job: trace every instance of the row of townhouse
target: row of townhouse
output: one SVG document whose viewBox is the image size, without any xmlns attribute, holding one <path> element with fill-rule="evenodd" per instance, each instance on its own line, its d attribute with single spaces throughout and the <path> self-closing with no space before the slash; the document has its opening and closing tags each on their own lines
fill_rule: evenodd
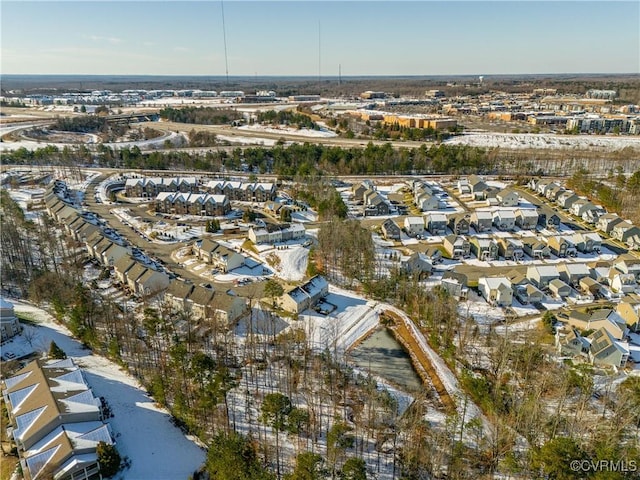
<svg viewBox="0 0 640 480">
<path fill-rule="evenodd" d="M 127 197 L 153 198 L 162 192 L 198 193 L 199 189 L 199 183 L 196 177 L 146 177 L 144 178 L 130 178 L 125 181 L 125 188 L 124 192 Z"/>
<path fill-rule="evenodd" d="M 216 291 L 212 288 L 200 285 L 196 286 L 190 283 L 174 279 L 168 287 L 164 295 L 165 302 L 174 313 L 185 313 L 194 320 L 214 319 L 227 324 L 231 324 L 245 314 L 248 308 L 247 299 L 223 292 Z"/>
<path fill-rule="evenodd" d="M 549 180 L 541 180 L 533 179 L 529 182 L 528 187 L 539 195 L 544 197 L 548 200 L 556 203 L 558 206 L 589 223 L 596 224 L 601 216 L 605 215 L 606 211 L 602 206 L 594 204 L 585 197 L 581 197 L 571 190 L 564 188 L 557 183 Z"/>
<path fill-rule="evenodd" d="M 38 360 L 32 361 L 2 382 L 2 393 L 11 425 L 10 432 L 18 448 L 22 473 L 26 480 L 54 478 L 58 480 L 81 480 L 101 478 L 96 446 L 101 442 L 112 445 L 114 441 L 108 425 L 103 422 L 103 412 L 101 400 L 95 397 L 82 372 L 70 359 L 60 360 Z"/>
<path fill-rule="evenodd" d="M 226 273 L 244 265 L 246 261 L 246 257 L 232 249 L 218 242 L 205 238 L 196 241 L 193 246 L 193 250 L 198 258 L 205 261 L 213 266 L 220 271 Z"/>
<path fill-rule="evenodd" d="M 634 225 L 630 222 L 624 220 L 614 213 L 610 213 L 600 216 L 596 224 L 598 229 L 625 244 L 631 249 L 636 250 L 640 250 L 640 228 Z"/>
<path fill-rule="evenodd" d="M 433 189 L 426 183 L 419 181 L 414 181 L 412 184 L 412 191 L 414 202 L 418 209 L 422 211 L 438 210 L 443 206 L 439 198 L 434 193 Z"/>
<path fill-rule="evenodd" d="M 225 215 L 230 211 L 231 207 L 229 200 L 225 195 L 202 194 L 198 193 L 162 192 L 157 195 L 155 199 L 155 211 L 163 213 L 181 215 L 212 216 L 220 216 Z"/>
<path fill-rule="evenodd" d="M 280 305 L 284 310 L 295 313 L 300 313 L 314 306 L 320 300 L 328 294 L 328 283 L 324 277 L 316 275 L 302 285 L 295 287 L 282 295 L 280 299 Z"/>
<path fill-rule="evenodd" d="M 272 244 L 286 241 L 299 239 L 305 237 L 305 227 L 301 224 L 295 223 L 293 224 L 282 224 L 278 225 L 272 224 L 266 224 L 266 227 L 258 228 L 250 227 L 248 234 L 248 238 L 255 244 L 263 244 L 268 243 Z"/>
<path fill-rule="evenodd" d="M 270 201 L 275 199 L 277 195 L 277 187 L 274 183 L 256 182 L 226 181 L 226 180 L 217 179 L 209 181 L 205 184 L 204 188 L 210 193 L 218 195 L 224 195 L 231 200 L 235 201 L 262 202 Z"/>
</svg>

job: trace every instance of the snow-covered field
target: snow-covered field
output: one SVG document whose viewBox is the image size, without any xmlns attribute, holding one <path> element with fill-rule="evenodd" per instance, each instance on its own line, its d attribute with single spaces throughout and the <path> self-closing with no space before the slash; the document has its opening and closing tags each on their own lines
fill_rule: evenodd
<svg viewBox="0 0 640 480">
<path fill-rule="evenodd" d="M 303 279 L 306 273 L 309 251 L 308 249 L 300 245 L 294 245 L 289 248 L 281 250 L 268 250 L 261 253 L 260 257 L 266 260 L 270 255 L 274 255 L 280 259 L 279 263 L 272 266 L 276 272 L 277 276 L 285 280 L 292 281 L 299 281 Z"/>
<path fill-rule="evenodd" d="M 466 145 L 478 147 L 519 149 L 595 149 L 610 151 L 619 150 L 627 147 L 631 147 L 640 150 L 640 137 L 621 137 L 593 136 L 582 135 L 578 136 L 547 134 L 517 134 L 495 133 L 470 133 L 448 139 L 445 143 L 456 145 Z"/>
<path fill-rule="evenodd" d="M 38 323 L 37 336 L 33 343 L 41 351 L 47 350 L 51 340 L 55 341 L 84 371 L 87 381 L 92 388 L 96 396 L 104 396 L 114 415 L 109 422 L 116 439 L 118 450 L 123 457 L 128 456 L 131 461 L 131 467 L 117 475 L 116 478 L 143 480 L 163 480 L 186 479 L 201 466 L 205 459 L 205 453 L 192 439 L 188 438 L 171 423 L 169 413 L 158 406 L 135 379 L 114 363 L 83 348 L 79 342 L 73 339 L 70 333 L 66 328 L 56 324 L 52 317 L 44 311 L 26 303 L 13 301 L 16 313 L 23 313 Z"/>
<path fill-rule="evenodd" d="M 236 128 L 239 130 L 258 132 L 263 132 L 273 134 L 283 134 L 297 136 L 321 138 L 327 138 L 338 137 L 335 132 L 328 130 L 315 130 L 304 128 L 299 129 L 288 127 L 270 127 L 257 124 L 245 125 Z"/>
</svg>

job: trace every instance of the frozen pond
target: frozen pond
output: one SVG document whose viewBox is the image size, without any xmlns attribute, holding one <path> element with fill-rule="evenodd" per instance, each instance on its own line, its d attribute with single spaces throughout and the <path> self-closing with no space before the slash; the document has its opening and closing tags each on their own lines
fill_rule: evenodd
<svg viewBox="0 0 640 480">
<path fill-rule="evenodd" d="M 378 376 L 408 393 L 419 390 L 423 388 L 420 378 L 413 368 L 409 356 L 391 334 L 385 329 L 379 329 L 351 351 L 350 358 L 360 369 L 370 371 L 372 375 Z"/>
</svg>

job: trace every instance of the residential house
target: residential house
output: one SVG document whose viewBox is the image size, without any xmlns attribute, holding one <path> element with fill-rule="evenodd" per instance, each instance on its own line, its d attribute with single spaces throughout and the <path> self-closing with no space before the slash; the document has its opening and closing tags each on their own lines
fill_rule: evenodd
<svg viewBox="0 0 640 480">
<path fill-rule="evenodd" d="M 556 256 L 562 258 L 569 257 L 573 257 L 577 256 L 577 250 L 575 246 L 572 241 L 565 237 L 557 236 L 547 237 L 547 244 L 551 253 Z"/>
<path fill-rule="evenodd" d="M 481 200 L 485 199 L 485 192 L 489 187 L 481 178 L 476 175 L 470 175 L 468 178 L 468 183 L 470 190 L 471 195 L 473 196 L 475 200 Z"/>
<path fill-rule="evenodd" d="M 629 358 L 629 348 L 626 342 L 617 341 L 606 329 L 602 328 L 590 335 L 591 344 L 589 354 L 589 358 L 594 365 L 610 366 L 620 368 L 625 366 Z"/>
<path fill-rule="evenodd" d="M 493 225 L 497 228 L 502 231 L 511 231 L 515 230 L 515 215 L 513 210 L 498 210 L 493 213 Z"/>
<path fill-rule="evenodd" d="M 566 210 L 570 210 L 571 206 L 581 198 L 573 192 L 568 190 L 558 196 L 556 203 L 562 208 Z"/>
<path fill-rule="evenodd" d="M 592 296 L 596 298 L 604 295 L 605 291 L 604 287 L 597 281 L 590 276 L 586 277 L 582 277 L 578 282 L 578 288 L 584 293 Z M 591 269 L 590 272 L 591 275 Z"/>
<path fill-rule="evenodd" d="M 570 263 L 562 263 L 558 265 L 558 270 L 560 275 L 560 279 L 569 285 L 574 286 L 572 287 L 577 288 L 579 283 L 580 279 L 585 278 L 589 278 L 590 273 L 590 269 L 586 264 L 578 263 Z"/>
<path fill-rule="evenodd" d="M 513 293 L 509 279 L 505 277 L 480 277 L 478 281 L 478 288 L 483 297 L 492 305 L 500 306 L 502 307 L 512 305 Z"/>
<path fill-rule="evenodd" d="M 313 306 L 328 294 L 328 282 L 321 276 L 314 276 L 304 284 L 294 288 L 283 295 L 281 299 L 281 305 L 283 309 L 295 313 L 299 313 Z"/>
<path fill-rule="evenodd" d="M 476 210 L 471 214 L 471 225 L 475 229 L 477 233 L 481 233 L 491 231 L 493 223 L 493 216 L 490 211 Z"/>
<path fill-rule="evenodd" d="M 290 240 L 294 240 L 302 238 L 305 234 L 305 230 L 304 226 L 298 223 L 292 224 L 279 224 L 281 225 L 267 224 L 262 228 L 258 228 L 250 227 L 248 234 L 248 238 L 255 244 L 259 244 L 270 243 L 274 244 Z"/>
<path fill-rule="evenodd" d="M 554 279 L 549 282 L 548 287 L 550 292 L 554 295 L 558 297 L 563 299 L 570 296 L 572 290 L 571 287 L 559 279 Z"/>
<path fill-rule="evenodd" d="M 416 252 L 401 261 L 401 266 L 402 270 L 410 275 L 414 275 L 420 278 L 427 276 L 432 272 L 432 260 L 424 253 Z"/>
<path fill-rule="evenodd" d="M 448 216 L 448 226 L 451 231 L 455 234 L 460 235 L 465 235 L 469 233 L 471 217 L 468 213 L 457 213 Z"/>
<path fill-rule="evenodd" d="M 545 197 L 549 191 L 559 186 L 558 185 L 558 184 L 552 181 L 548 180 L 542 180 L 538 182 L 536 190 L 539 195 Z"/>
<path fill-rule="evenodd" d="M 630 222 L 626 221 L 623 221 L 616 224 L 613 228 L 611 235 L 614 238 L 622 242 L 626 243 L 628 238 L 633 235 L 640 233 L 640 229 L 639 229 Z"/>
<path fill-rule="evenodd" d="M 424 253 L 430 260 L 432 264 L 435 264 L 442 263 L 443 259 L 442 251 L 439 248 L 435 247 L 428 247 Z"/>
<path fill-rule="evenodd" d="M 572 240 L 576 247 L 579 252 L 585 253 L 589 253 L 593 252 L 600 253 L 602 240 L 598 233 L 592 232 L 580 232 L 576 233 L 572 236 Z"/>
<path fill-rule="evenodd" d="M 583 214 L 590 210 L 594 210 L 596 207 L 588 199 L 584 198 L 580 198 L 579 200 L 575 202 L 571 205 L 570 212 L 574 215 L 582 218 Z"/>
<path fill-rule="evenodd" d="M 133 290 L 134 294 L 145 297 L 154 296 L 162 292 L 169 286 L 170 280 L 169 276 L 165 273 L 146 268 L 146 271 L 136 279 L 134 283 L 135 287 Z"/>
<path fill-rule="evenodd" d="M 515 224 L 522 229 L 531 230 L 535 229 L 538 224 L 539 216 L 535 209 L 526 209 L 520 208 L 515 211 Z"/>
<path fill-rule="evenodd" d="M 420 236 L 424 235 L 425 227 L 425 222 L 424 217 L 406 217 L 404 220 L 404 227 L 406 232 L 408 236 L 414 237 L 420 235 Z"/>
<path fill-rule="evenodd" d="M 522 241 L 518 239 L 514 238 L 499 238 L 497 241 L 498 250 L 498 254 L 506 260 L 510 260 L 519 261 L 523 260 L 524 256 L 524 245 Z"/>
<path fill-rule="evenodd" d="M 399 241 L 401 237 L 401 231 L 399 226 L 391 219 L 388 219 L 383 222 L 381 227 L 384 237 L 389 240 Z"/>
<path fill-rule="evenodd" d="M 635 275 L 628 273 L 624 273 L 612 267 L 609 272 L 609 278 L 608 282 L 611 289 L 614 293 L 625 294 L 634 292 L 637 286 L 637 283 Z"/>
<path fill-rule="evenodd" d="M 235 322 L 247 312 L 248 308 L 247 299 L 226 293 L 217 293 L 215 297 L 212 305 L 210 305 L 212 316 L 217 319 L 228 324 Z"/>
<path fill-rule="evenodd" d="M 103 266 L 112 267 L 124 256 L 128 256 L 128 250 L 121 246 L 114 243 L 110 243 L 112 244 L 100 253 L 100 260 Z"/>
<path fill-rule="evenodd" d="M 442 213 L 436 213 L 430 212 L 425 217 L 425 221 L 427 229 L 432 235 L 445 235 L 447 227 L 447 220 L 446 216 Z"/>
<path fill-rule="evenodd" d="M 438 197 L 434 195 L 431 195 L 427 193 L 423 193 L 420 195 L 415 197 L 415 203 L 418 209 L 422 211 L 438 210 L 440 207 L 440 201 Z"/>
<path fill-rule="evenodd" d="M 126 273 L 136 264 L 136 261 L 128 254 L 121 257 L 113 266 L 113 271 L 117 281 L 123 284 L 127 283 Z"/>
<path fill-rule="evenodd" d="M 164 297 L 165 303 L 169 306 L 172 311 L 176 312 L 187 311 L 187 300 L 194 288 L 194 285 L 181 280 L 170 280 L 170 283 L 165 292 Z"/>
<path fill-rule="evenodd" d="M 126 284 L 129 289 L 132 293 L 137 293 L 136 281 L 140 277 L 147 271 L 147 267 L 140 263 L 136 262 L 134 266 L 127 270 L 126 275 L 125 273 L 126 279 Z"/>
<path fill-rule="evenodd" d="M 605 214 L 606 214 L 606 210 L 601 206 L 595 205 L 594 207 L 587 210 L 582 214 L 582 219 L 586 222 L 595 225 L 600 217 Z"/>
<path fill-rule="evenodd" d="M 352 189 L 353 197 L 356 202 L 362 202 L 364 193 L 366 191 L 370 188 L 369 185 L 365 185 L 364 183 L 353 184 Z"/>
<path fill-rule="evenodd" d="M 552 210 L 548 208 L 544 207 L 538 207 L 537 211 L 538 215 L 538 224 L 541 228 L 552 229 L 556 229 L 560 226 L 561 221 L 560 217 Z"/>
<path fill-rule="evenodd" d="M 369 216 L 388 215 L 390 212 L 390 206 L 386 199 L 382 195 L 376 191 L 365 191 L 364 201 L 365 205 L 364 214 L 365 216 Z M 370 192 L 374 192 L 369 195 L 366 195 Z"/>
<path fill-rule="evenodd" d="M 605 329 L 617 340 L 622 340 L 628 334 L 628 328 L 623 319 L 616 311 L 609 308 L 601 308 L 597 310 L 578 309 L 570 311 L 568 316 L 560 321 L 583 331 Z"/>
<path fill-rule="evenodd" d="M 590 345 L 589 339 L 582 337 L 578 330 L 574 328 L 565 329 L 563 328 L 556 329 L 555 343 L 560 355 L 573 356 L 583 355 L 588 356 Z"/>
<path fill-rule="evenodd" d="M 629 295 L 625 295 L 617 305 L 616 307 L 616 311 L 624 321 L 629 329 L 635 332 L 640 332 L 640 296 L 634 294 Z"/>
<path fill-rule="evenodd" d="M 455 259 L 468 258 L 470 255 L 470 244 L 468 240 L 464 237 L 459 235 L 449 235 L 443 238 L 443 245 L 445 250 L 451 259 Z"/>
<path fill-rule="evenodd" d="M 210 317 L 210 306 L 214 301 L 216 294 L 215 290 L 202 285 L 194 286 L 185 302 L 185 310 L 190 311 L 194 318 L 203 320 Z"/>
<path fill-rule="evenodd" d="M 496 198 L 500 207 L 516 207 L 519 202 L 519 194 L 510 188 L 506 188 L 501 190 L 496 193 Z"/>
<path fill-rule="evenodd" d="M 497 260 L 498 256 L 498 245 L 496 241 L 492 239 L 488 238 L 482 238 L 474 236 L 469 240 L 471 252 L 480 260 L 483 261 L 490 261 Z"/>
<path fill-rule="evenodd" d="M 550 201 L 551 201 L 555 202 L 560 195 L 566 191 L 564 188 L 558 185 L 552 183 L 553 187 L 552 187 L 548 189 L 547 190 L 544 196 Z"/>
<path fill-rule="evenodd" d="M 544 293 L 532 284 L 527 282 L 527 283 L 520 285 L 513 285 L 514 295 L 519 302 L 524 305 L 529 304 L 534 304 L 541 303 L 544 299 Z"/>
<path fill-rule="evenodd" d="M 455 272 L 451 270 L 444 271 L 441 281 L 440 286 L 448 292 L 451 296 L 460 300 L 465 300 L 468 296 L 467 278 L 466 275 Z"/>
<path fill-rule="evenodd" d="M 613 267 L 621 272 L 634 275 L 636 281 L 640 281 L 640 259 L 629 253 L 619 255 L 613 263 Z"/>
<path fill-rule="evenodd" d="M 194 253 L 201 259 L 212 265 L 220 271 L 225 273 L 245 265 L 246 257 L 232 249 L 215 241 L 205 238 L 195 242 L 193 246 Z"/>
<path fill-rule="evenodd" d="M 457 185 L 458 193 L 462 195 L 470 194 L 471 192 L 471 188 L 470 188 L 468 180 L 465 178 L 457 180 Z"/>
<path fill-rule="evenodd" d="M 607 234 L 607 235 L 611 235 L 614 227 L 618 224 L 623 222 L 623 219 L 614 213 L 607 213 L 607 214 L 600 216 L 596 224 L 598 230 L 603 232 Z"/>
<path fill-rule="evenodd" d="M 21 332 L 22 328 L 15 313 L 13 304 L 0 297 L 0 340 L 3 342 L 13 337 Z"/>
<path fill-rule="evenodd" d="M 551 281 L 561 278 L 555 265 L 530 265 L 527 269 L 526 277 L 536 286 L 541 289 L 547 288 Z"/>
<path fill-rule="evenodd" d="M 550 250 L 546 243 L 536 238 L 527 237 L 522 239 L 523 247 L 525 253 L 534 259 L 542 259 L 550 257 Z"/>
</svg>

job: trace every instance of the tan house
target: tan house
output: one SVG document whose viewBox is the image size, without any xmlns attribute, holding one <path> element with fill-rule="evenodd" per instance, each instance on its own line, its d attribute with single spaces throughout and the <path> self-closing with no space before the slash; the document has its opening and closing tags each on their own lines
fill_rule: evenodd
<svg viewBox="0 0 640 480">
<path fill-rule="evenodd" d="M 244 256 L 232 249 L 215 241 L 206 238 L 201 240 L 196 241 L 193 248 L 197 256 L 201 259 L 212 265 L 216 268 L 225 273 L 244 265 L 246 260 Z"/>
<path fill-rule="evenodd" d="M 305 283 L 285 293 L 281 298 L 281 304 L 282 308 L 290 312 L 299 313 L 311 307 L 328 294 L 328 282 L 321 276 L 315 276 Z"/>
<path fill-rule="evenodd" d="M 123 255 L 114 265 L 113 271 L 116 278 L 120 283 L 125 284 L 127 283 L 127 279 L 126 274 L 132 267 L 136 265 L 136 261 L 132 257 L 128 255 Z"/>
<path fill-rule="evenodd" d="M 167 274 L 150 269 L 146 269 L 146 271 L 135 280 L 135 286 L 134 293 L 139 296 L 154 296 L 165 290 L 169 286 L 170 280 Z"/>
<path fill-rule="evenodd" d="M 468 240 L 463 236 L 459 235 L 449 235 L 443 238 L 443 245 L 445 250 L 452 259 L 468 258 L 470 255 L 470 244 Z"/>
</svg>

